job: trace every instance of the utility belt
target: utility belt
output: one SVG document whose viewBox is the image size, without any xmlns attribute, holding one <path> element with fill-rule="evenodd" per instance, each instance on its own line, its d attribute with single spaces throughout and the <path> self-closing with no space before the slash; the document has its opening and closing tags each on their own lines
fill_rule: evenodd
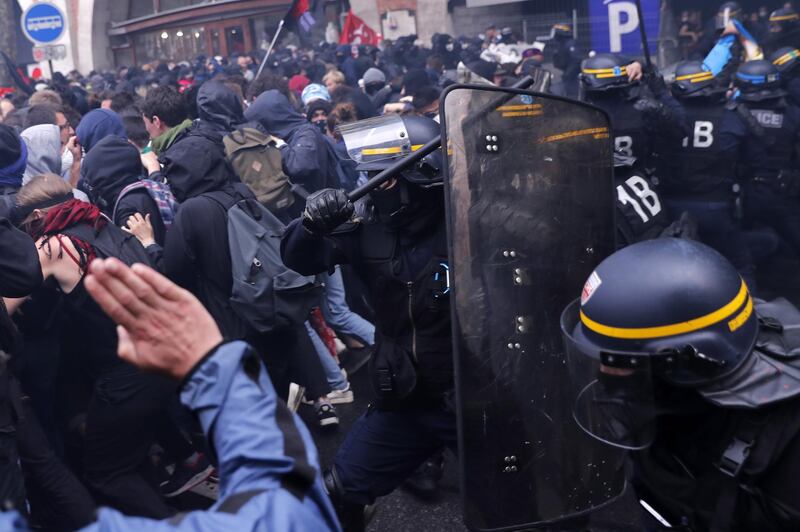
<svg viewBox="0 0 800 532">
<path fill-rule="evenodd" d="M 792 198 L 800 196 L 800 171 L 794 170 L 782 170 L 776 175 L 771 176 L 761 175 L 757 175 L 752 178 L 753 183 L 766 186 L 783 196 Z"/>
</svg>

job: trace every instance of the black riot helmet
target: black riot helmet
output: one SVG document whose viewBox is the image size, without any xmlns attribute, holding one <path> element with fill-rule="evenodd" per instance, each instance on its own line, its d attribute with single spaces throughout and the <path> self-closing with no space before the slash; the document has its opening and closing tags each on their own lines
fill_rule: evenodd
<svg viewBox="0 0 800 532">
<path fill-rule="evenodd" d="M 718 30 L 723 30 L 728 24 L 734 20 L 741 20 L 743 14 L 742 9 L 738 2 L 725 2 L 720 7 L 715 18 L 715 28 Z"/>
<path fill-rule="evenodd" d="M 357 170 L 370 172 L 383 170 L 390 167 L 399 159 L 409 155 L 420 148 L 440 134 L 439 124 L 430 118 L 419 116 L 408 116 L 386 115 L 381 117 L 373 118 L 339 126 L 338 130 L 343 137 L 349 156 L 358 163 Z M 414 167 L 405 171 L 401 175 L 405 180 L 423 187 L 441 185 L 443 178 L 443 162 L 441 147 L 425 157 Z"/>
<path fill-rule="evenodd" d="M 552 25 L 552 38 L 572 38 L 573 36 L 572 24 L 569 22 L 560 22 Z"/>
<path fill-rule="evenodd" d="M 710 94 L 715 84 L 715 75 L 705 67 L 701 61 L 683 61 L 676 66 L 675 73 L 675 78 L 671 86 L 671 91 L 676 97 L 683 98 L 706 96 Z"/>
<path fill-rule="evenodd" d="M 597 359 L 607 366 L 628 369 L 647 358 L 660 379 L 675 385 L 695 387 L 705 385 L 734 372 L 749 355 L 755 344 L 758 328 L 752 300 L 745 282 L 728 260 L 711 248 L 696 241 L 672 238 L 661 238 L 637 243 L 613 253 L 597 267 L 585 284 L 578 307 L 568 307 L 580 315 L 574 331 L 563 331 L 580 344 L 584 355 Z"/>
<path fill-rule="evenodd" d="M 782 47 L 770 55 L 769 59 L 777 69 L 781 77 L 784 78 L 790 77 L 796 74 L 797 68 L 800 63 L 800 50 L 793 47 Z"/>
<path fill-rule="evenodd" d="M 637 243 L 617 251 L 602 262 L 586 281 L 580 297 L 566 308 L 561 317 L 561 325 L 567 353 L 574 398 L 573 417 L 587 433 L 609 444 L 630 449 L 643 449 L 653 442 L 657 414 L 665 407 L 660 402 L 666 391 L 689 387 L 702 394 L 716 385 L 738 375 L 737 370 L 748 367 L 748 362 L 757 358 L 754 353 L 759 327 L 753 301 L 746 285 L 734 267 L 716 251 L 696 241 L 672 238 L 661 238 Z"/>
<path fill-rule="evenodd" d="M 378 218 L 391 229 L 404 231 L 408 234 L 418 233 L 442 220 L 444 203 L 442 182 L 443 160 L 440 148 L 425 157 L 413 167 L 402 172 L 397 179 L 388 181 L 385 185 L 370 192 L 370 199 Z M 439 124 L 427 117 L 387 115 L 340 126 L 339 130 L 344 140 L 348 153 L 357 163 L 357 169 L 373 175 L 393 165 L 400 159 L 408 156 L 440 134 Z"/>
<path fill-rule="evenodd" d="M 780 75 L 778 69 L 772 62 L 765 60 L 756 60 L 742 63 L 738 69 L 734 77 L 734 85 L 740 93 L 738 98 L 744 101 L 756 102 L 776 98 L 783 97 L 785 94 L 781 88 Z"/>
<path fill-rule="evenodd" d="M 795 32 L 800 28 L 800 16 L 792 7 L 785 7 L 774 11 L 770 14 L 769 21 L 769 34 L 787 34 Z"/>
<path fill-rule="evenodd" d="M 605 53 L 601 53 L 587 59 L 582 62 L 580 79 L 587 91 L 604 91 L 622 88 L 626 88 L 632 85 L 628 78 L 626 62 L 619 56 L 615 54 Z"/>
</svg>

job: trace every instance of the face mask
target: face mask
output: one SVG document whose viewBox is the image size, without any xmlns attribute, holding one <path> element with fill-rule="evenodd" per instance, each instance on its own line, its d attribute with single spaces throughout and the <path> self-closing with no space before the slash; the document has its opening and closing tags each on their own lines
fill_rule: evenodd
<svg viewBox="0 0 800 532">
<path fill-rule="evenodd" d="M 395 185 L 387 189 L 376 189 L 370 192 L 371 200 L 380 220 L 384 223 L 391 226 L 393 221 L 397 221 L 402 215 L 406 207 L 403 200 L 402 183 L 398 181 Z"/>
<path fill-rule="evenodd" d="M 317 126 L 320 131 L 323 135 L 327 135 L 327 121 L 325 120 L 321 120 L 316 122 L 312 122 L 313 124 Z"/>
<path fill-rule="evenodd" d="M 438 115 L 438 111 L 432 111 L 424 113 L 424 116 L 431 119 L 436 119 L 434 118 Z"/>
</svg>

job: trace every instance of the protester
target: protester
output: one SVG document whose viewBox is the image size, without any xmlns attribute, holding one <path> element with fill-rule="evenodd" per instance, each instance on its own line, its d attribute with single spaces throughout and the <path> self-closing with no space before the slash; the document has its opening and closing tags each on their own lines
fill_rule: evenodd
<svg viewBox="0 0 800 532">
<path fill-rule="evenodd" d="M 97 506 L 106 506 L 91 529 L 166 529 L 170 524 L 122 515 L 164 518 L 189 505 L 181 495 L 201 484 L 221 486 L 220 499 L 210 510 L 175 517 L 178 529 L 300 528 L 325 530 L 339 527 L 321 484 L 316 453 L 305 427 L 278 403 L 314 405 L 301 412 L 321 428 L 338 426 L 342 409 L 367 395 L 351 375 L 369 360 L 377 394 L 385 393 L 388 335 L 400 323 L 411 322 L 402 349 L 415 355 L 427 340 L 416 319 L 435 311 L 445 324 L 447 296 L 417 286 L 451 280 L 445 247 L 418 240 L 415 228 L 435 219 L 438 238 L 444 239 L 445 202 L 438 186 L 417 186 L 422 167 L 405 170 L 412 186 L 396 180 L 355 203 L 345 223 L 322 230 L 309 220 L 297 221 L 310 194 L 319 219 L 325 219 L 320 190 L 346 204 L 340 189 L 352 191 L 388 164 L 383 156 L 399 148 L 370 138 L 381 166 L 367 167 L 341 135 L 352 122 L 393 114 L 388 120 L 437 122 L 442 91 L 454 81 L 511 86 L 528 74 L 537 80 L 537 91 L 586 100 L 607 109 L 616 150 L 615 171 L 614 198 L 624 217 L 616 227 L 643 225 L 635 239 L 677 233 L 752 260 L 739 270 L 752 294 L 773 293 L 780 282 L 791 291 L 796 283 L 780 275 L 796 268 L 797 203 L 800 169 L 793 145 L 797 114 L 798 15 L 788 4 L 747 14 L 734 2 L 726 2 L 703 29 L 699 10 L 687 11 L 675 31 L 676 52 L 698 59 L 690 70 L 668 64 L 669 48 L 659 49 L 659 72 L 642 58 L 590 52 L 587 34 L 579 35 L 572 21 L 556 23 L 540 43 L 518 43 L 518 28 L 490 24 L 482 36 L 435 34 L 428 43 L 410 35 L 361 44 L 324 42 L 282 35 L 262 65 L 264 51 L 197 58 L 179 63 L 169 57 L 143 65 L 39 78 L 29 94 L 21 89 L 0 98 L 0 230 L 17 224 L 33 237 L 36 258 L 35 281 L 6 302 L 18 331 L 8 366 L 25 399 L 23 422 L 13 424 L 20 447 L 2 479 L 28 478 L 30 486 L 10 498 L 35 527 L 78 528 L 92 520 Z M 356 503 L 353 523 L 363 524 L 360 506 L 400 484 L 435 487 L 444 467 L 440 446 L 454 442 L 455 422 L 448 410 L 446 434 L 421 431 L 411 415 L 377 400 L 347 439 L 366 451 L 343 448 L 337 459 L 337 504 Z M 304 241 L 309 249 L 289 249 L 288 262 L 305 273 L 312 302 L 291 325 L 264 333 L 240 314 L 234 296 L 277 261 L 293 275 L 280 258 L 246 257 L 251 276 L 237 276 L 244 254 L 235 247 L 256 234 L 277 243 L 285 228 L 290 223 L 285 245 Z M 418 443 L 425 452 L 379 473 L 360 469 L 378 454 L 362 429 L 382 417 L 407 418 L 416 427 L 392 439 L 386 461 Z M 239 204 L 254 221 L 264 211 L 278 219 L 273 232 L 235 231 L 230 212 Z M 520 122 L 537 113 L 539 102 L 517 98 L 499 119 Z M 354 249 L 338 245 L 381 223 L 388 229 Z M 389 291 L 374 274 L 356 278 L 378 261 L 384 277 L 403 278 Z M 449 361 L 450 326 L 437 330 L 436 351 Z M 176 384 L 141 372 L 134 365 L 183 378 L 180 406 Z M 413 287 L 420 308 L 386 306 L 388 296 L 403 300 Z M 416 260 L 437 254 L 422 282 L 402 274 L 425 267 Z M 497 123 L 502 157 L 515 157 L 515 151 Z M 386 222 L 407 217 L 413 239 Z M 713 195 L 691 173 L 714 175 Z M 179 287 L 145 267 L 127 268 L 133 262 L 150 263 Z M 440 132 L 434 123 L 424 141 L 410 146 L 412 152 Z M 539 174 L 520 173 L 513 186 L 537 179 Z M 413 406 L 420 412 L 438 405 L 439 397 Z M 679 117 L 667 86 L 688 111 Z M 121 330 L 86 296 L 91 291 Z M 708 101 L 690 96 L 708 83 Z M 376 244 L 397 237 L 396 250 Z M 773 65 L 757 60 L 763 47 Z M 445 172 L 444 161 L 433 170 L 437 176 Z M 717 152 L 736 154 L 720 161 Z"/>
</svg>

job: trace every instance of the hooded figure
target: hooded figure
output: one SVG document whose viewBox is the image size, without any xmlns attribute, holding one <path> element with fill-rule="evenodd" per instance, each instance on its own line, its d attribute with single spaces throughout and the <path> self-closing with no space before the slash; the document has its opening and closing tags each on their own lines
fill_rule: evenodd
<svg viewBox="0 0 800 532">
<path fill-rule="evenodd" d="M 61 175 L 61 144 L 59 127 L 52 124 L 40 124 L 26 129 L 20 134 L 26 145 L 28 154 L 27 163 L 23 176 L 22 185 L 26 183 L 36 176 L 48 173 Z"/>
<path fill-rule="evenodd" d="M 199 89 L 197 96 L 197 104 L 201 127 L 208 128 L 217 132 L 223 136 L 227 134 L 244 121 L 241 99 L 229 88 L 219 81 L 206 81 Z"/>
<path fill-rule="evenodd" d="M 136 213 L 150 217 L 156 243 L 163 246 L 166 230 L 156 202 L 144 188 L 138 188 L 127 192 L 120 198 L 121 192 L 127 187 L 138 182 L 145 175 L 138 149 L 122 138 L 114 135 L 103 138 L 83 160 L 81 168 L 81 178 L 88 193 L 90 201 L 94 204 L 119 227 L 126 227 L 128 218 Z"/>
<path fill-rule="evenodd" d="M 245 113 L 245 118 L 267 133 L 282 139 L 286 144 L 280 147 L 284 171 L 293 182 L 301 185 L 310 193 L 322 188 L 339 187 L 338 170 L 338 160 L 331 144 L 321 133 L 317 127 L 309 123 L 304 116 L 293 108 L 286 97 L 277 90 L 269 90 L 260 95 Z"/>
<path fill-rule="evenodd" d="M 95 109 L 86 114 L 81 120 L 76 130 L 76 137 L 87 153 L 101 140 L 105 137 L 111 135 L 115 135 L 119 137 L 126 138 L 123 122 L 117 113 L 108 109 Z"/>
<path fill-rule="evenodd" d="M 23 176 L 27 163 L 27 146 L 13 128 L 0 123 L 0 218 L 7 218 L 15 204 L 14 196 L 16 192 L 22 185 Z"/>
</svg>

